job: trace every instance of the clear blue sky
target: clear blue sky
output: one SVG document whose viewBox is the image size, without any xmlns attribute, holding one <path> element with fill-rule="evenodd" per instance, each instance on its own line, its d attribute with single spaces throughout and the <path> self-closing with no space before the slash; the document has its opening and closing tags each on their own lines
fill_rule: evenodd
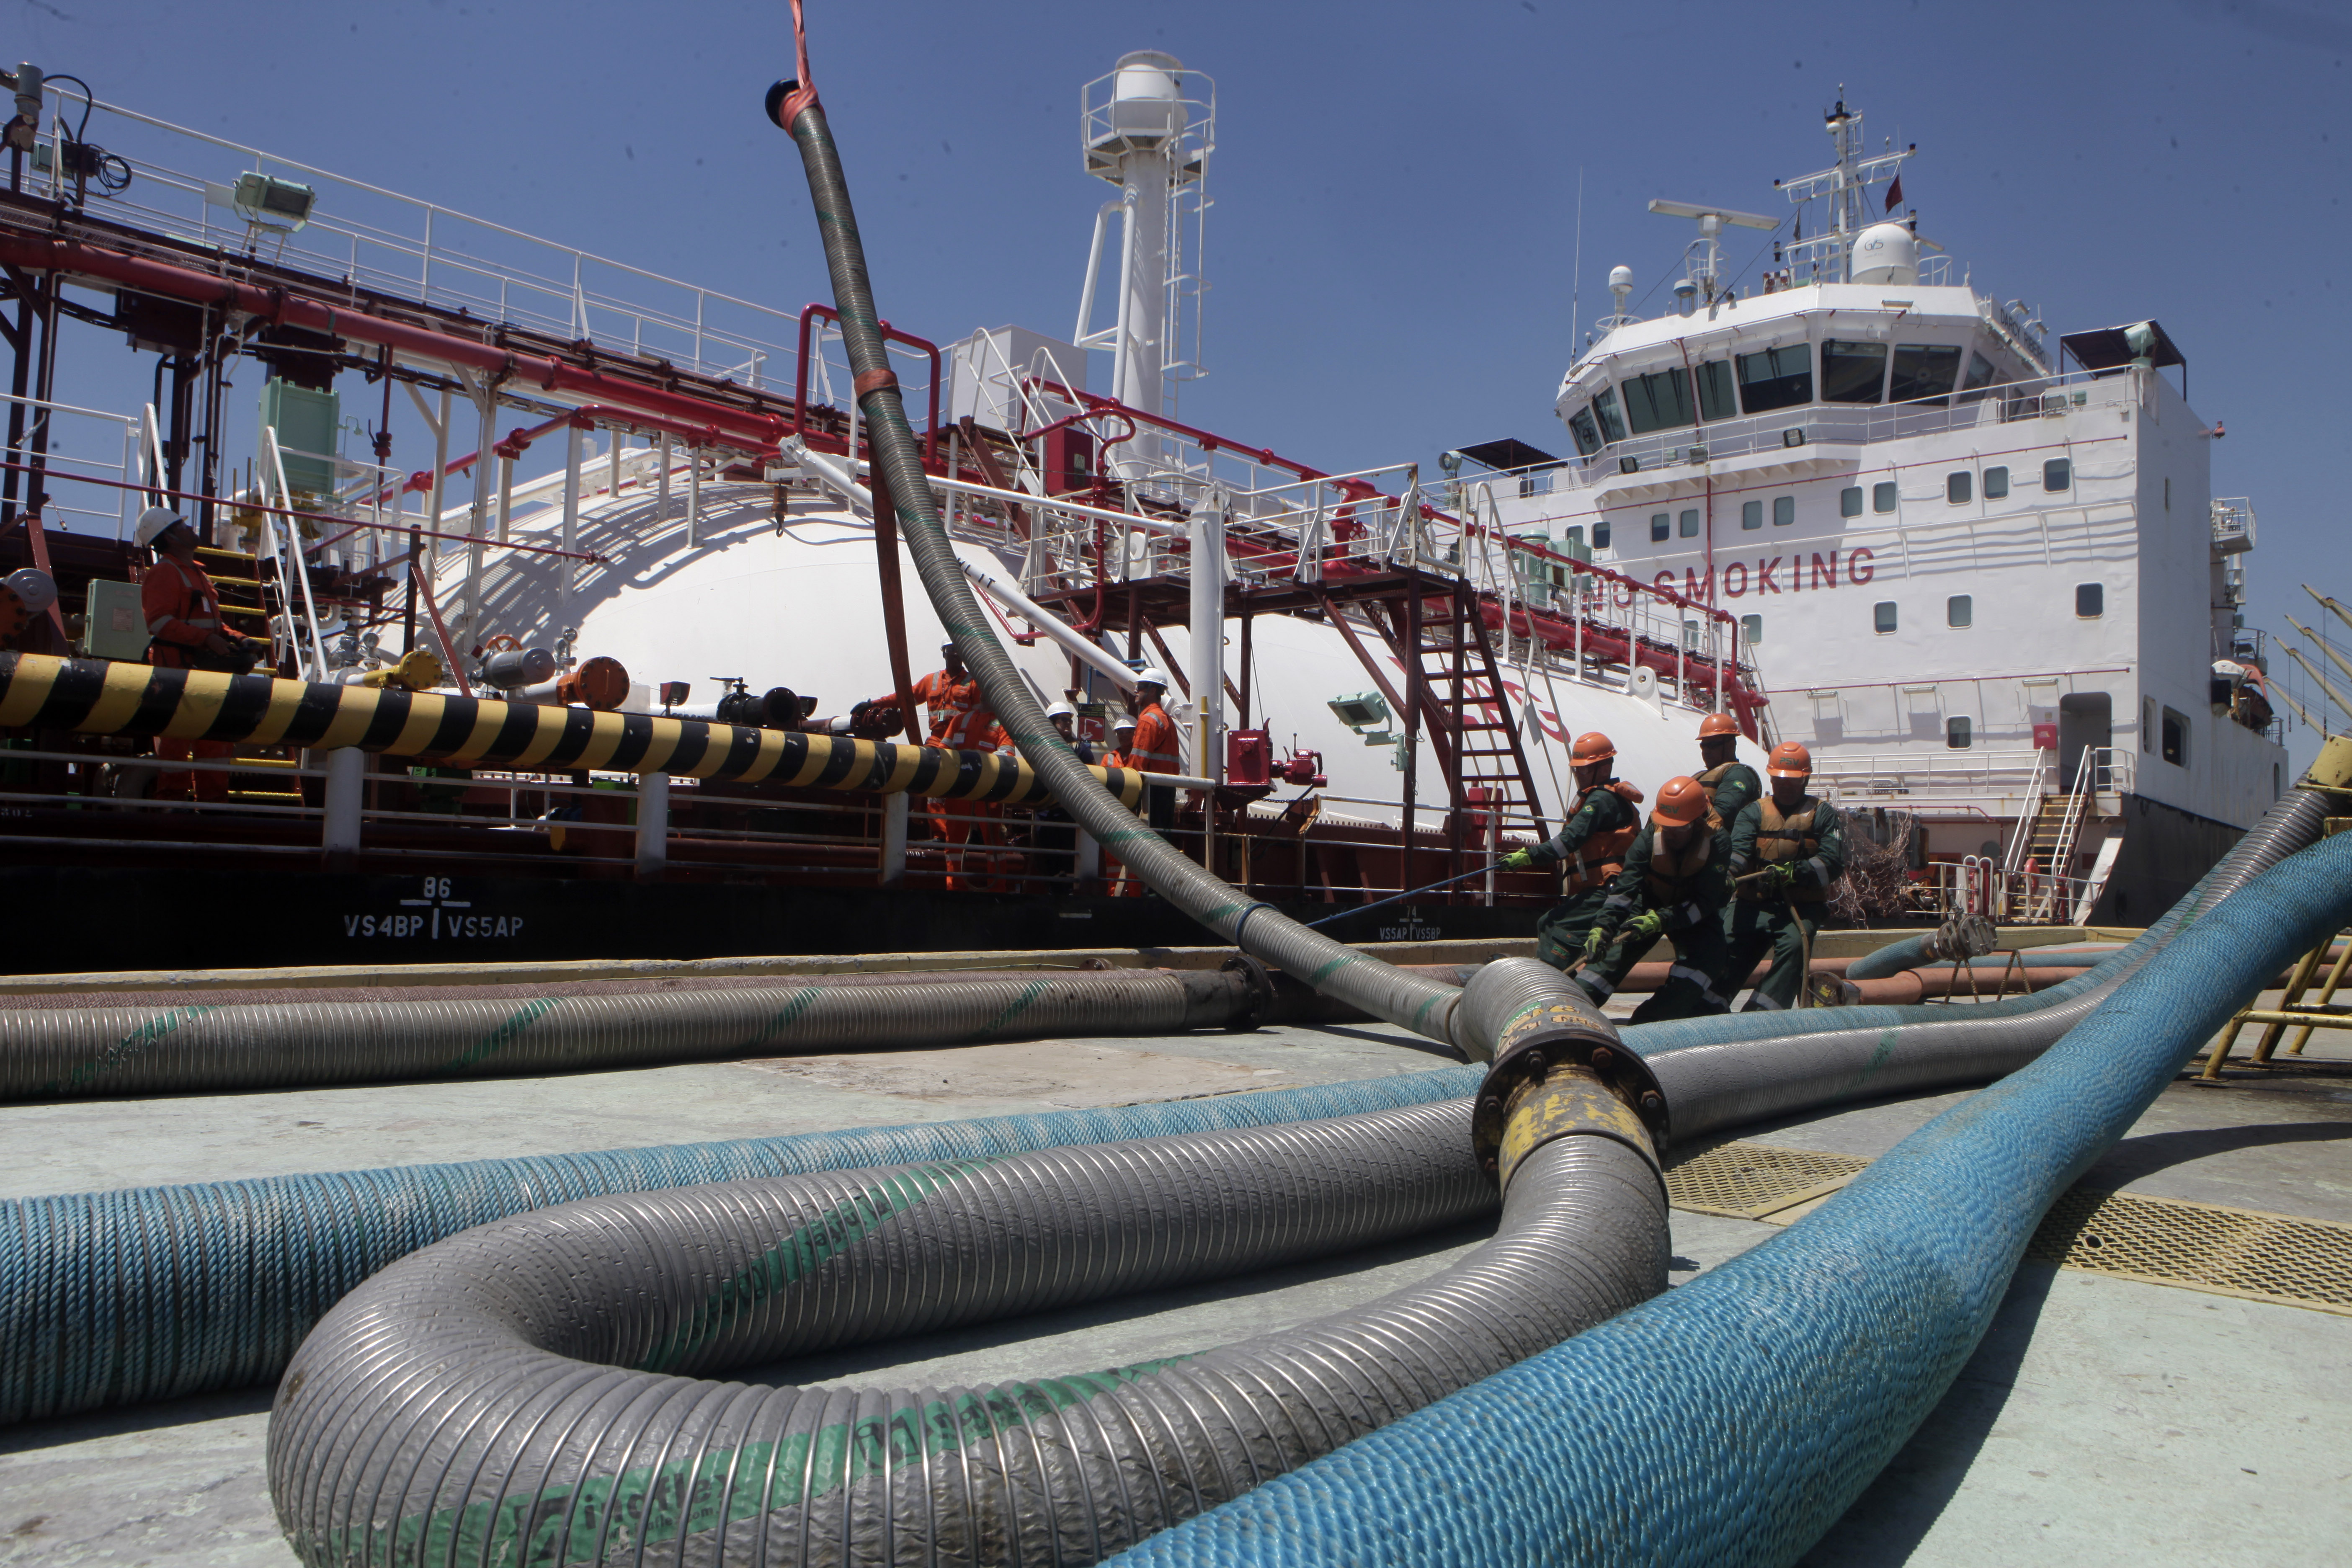
<svg viewBox="0 0 2352 1568">
<path fill-rule="evenodd" d="M 2352 7 L 2296 0 L 1776 7 L 1699 0 L 1612 7 L 1513 0 L 1445 5 L 1042 3 L 989 5 L 810 0 L 814 68 L 845 155 L 885 316 L 940 342 L 1004 321 L 1069 332 L 1093 208 L 1108 192 L 1079 170 L 1076 90 L 1129 48 L 1163 47 L 1217 79 L 1220 116 L 1208 259 L 1207 381 L 1186 395 L 1187 417 L 1335 470 L 1416 458 L 1504 434 L 1558 447 L 1549 399 L 1569 356 L 1579 173 L 1584 176 L 1582 321 L 1605 309 L 1608 268 L 1628 262 L 1646 288 L 1674 267 L 1688 226 L 1645 212 L 1655 195 L 1777 212 L 1770 182 L 1828 162 L 1820 117 L 1843 83 L 1873 135 L 1920 145 L 1904 183 L 1923 223 L 1990 293 L 2032 300 L 2055 331 L 2158 317 L 2189 356 L 2191 402 L 2230 432 L 2214 448 L 2216 493 L 2252 495 L 2261 520 L 2251 625 L 2317 613 L 2296 583 L 2352 597 L 2343 555 L 2352 380 L 2346 163 Z M 12 0 L 16 36 L 0 52 L 88 77 L 103 99 L 789 310 L 828 295 L 796 158 L 759 112 L 766 83 L 787 71 L 788 22 L 781 2 L 299 5 Z M 415 422 L 394 422 L 404 467 L 422 462 Z"/>
</svg>

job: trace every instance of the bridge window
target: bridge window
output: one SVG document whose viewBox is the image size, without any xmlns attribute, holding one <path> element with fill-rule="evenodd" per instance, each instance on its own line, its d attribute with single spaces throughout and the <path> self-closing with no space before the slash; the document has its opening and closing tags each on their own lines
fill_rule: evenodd
<svg viewBox="0 0 2352 1568">
<path fill-rule="evenodd" d="M 1848 518 L 1860 517 L 1864 511 L 1864 491 L 1860 486 L 1843 488 L 1840 496 L 1840 513 L 1842 517 Z"/>
<path fill-rule="evenodd" d="M 1699 510 L 1683 510 L 1678 518 L 1678 531 L 1680 536 L 1685 538 L 1696 537 L 1700 533 L 1701 513 Z"/>
<path fill-rule="evenodd" d="M 1984 390 L 1993 383 L 1997 373 L 1993 364 L 1979 353 L 1972 353 L 1969 357 L 1969 364 L 1959 401 L 1964 404 L 1979 401 L 1984 395 Z"/>
<path fill-rule="evenodd" d="M 1760 615 L 1749 615 L 1740 618 L 1741 636 L 1750 647 L 1761 643 L 1763 630 L 1763 622 Z"/>
<path fill-rule="evenodd" d="M 1738 412 L 1734 399 L 1731 366 L 1728 361 L 1704 362 L 1696 368 L 1699 414 L 1704 420 L 1713 421 L 1734 417 Z"/>
<path fill-rule="evenodd" d="M 1611 547 L 1612 524 L 1608 519 L 1602 518 L 1595 521 L 1592 526 L 1591 535 L 1593 547 L 1597 549 L 1606 549 Z"/>
<path fill-rule="evenodd" d="M 1873 510 L 1882 514 L 1894 512 L 1897 507 L 1899 492 L 1897 483 L 1891 481 L 1875 483 L 1873 489 Z"/>
<path fill-rule="evenodd" d="M 1969 749 L 1972 745 L 1972 720 L 1967 717 L 1951 717 L 1947 721 L 1947 747 L 1953 750 Z"/>
<path fill-rule="evenodd" d="M 1774 526 L 1791 526 L 1795 520 L 1795 500 L 1793 496 L 1780 496 L 1772 499 Z"/>
<path fill-rule="evenodd" d="M 1894 602 L 1877 602 L 1874 606 L 1874 628 L 1876 633 L 1882 635 L 1894 634 L 1897 629 L 1897 605 Z"/>
<path fill-rule="evenodd" d="M 1972 595 L 1953 595 L 1948 599 L 1948 626 L 1954 628 L 1967 628 L 1972 626 Z"/>
<path fill-rule="evenodd" d="M 2047 460 L 2043 466 L 2043 485 L 2045 491 L 2055 492 L 2066 490 L 2071 485 L 2071 460 L 2065 458 Z"/>
<path fill-rule="evenodd" d="M 1813 399 L 1810 346 L 1799 343 L 1737 356 L 1736 361 L 1741 406 L 1746 414 L 1753 415 L 1809 403 Z"/>
<path fill-rule="evenodd" d="M 1691 426 L 1696 422 L 1688 377 L 1685 371 L 1678 369 L 1627 378 L 1622 384 L 1631 433 L 1639 436 L 1660 430 Z"/>
<path fill-rule="evenodd" d="M 1623 441 L 1627 434 L 1618 406 L 1615 391 L 1605 387 L 1592 401 L 1591 409 L 1597 418 L 1605 442 Z"/>
<path fill-rule="evenodd" d="M 1884 400 L 1888 358 L 1887 345 L 1881 342 L 1825 340 L 1822 345 L 1822 401 L 1845 404 L 1875 405 Z"/>
<path fill-rule="evenodd" d="M 1670 512 L 1654 513 L 1650 520 L 1650 538 L 1653 542 L 1666 541 L 1670 536 L 1672 521 Z"/>
<path fill-rule="evenodd" d="M 1969 470 L 1958 470 L 1947 475 L 1947 491 L 1948 502 L 1954 504 L 1963 504 L 1973 500 L 1973 475 Z"/>
<path fill-rule="evenodd" d="M 2188 760 L 2189 721 L 2187 717 L 2168 707 L 2163 710 L 2159 754 L 2164 762 L 2185 767 Z"/>
<path fill-rule="evenodd" d="M 1763 502 L 1759 500 L 1751 500 L 1742 503 L 1741 526 L 1744 531 L 1760 530 L 1763 526 Z"/>
<path fill-rule="evenodd" d="M 1895 403 L 1933 400 L 1929 406 L 1944 406 L 1946 396 L 1952 391 L 1958 375 L 1962 351 L 1958 345 L 1900 344 L 1895 349 L 1888 401 Z"/>
<path fill-rule="evenodd" d="M 2098 618 L 2103 616 L 2104 603 L 2104 588 L 2101 583 L 2077 584 L 2075 591 L 2075 613 L 2078 618 Z"/>
<path fill-rule="evenodd" d="M 1987 500 L 2005 499 L 2010 493 L 2010 469 L 2005 466 L 1984 468 L 1982 475 L 1982 493 Z"/>
<path fill-rule="evenodd" d="M 1580 407 L 1570 416 L 1567 423 L 1580 455 L 1590 456 L 1599 452 L 1602 444 L 1590 407 Z"/>
</svg>

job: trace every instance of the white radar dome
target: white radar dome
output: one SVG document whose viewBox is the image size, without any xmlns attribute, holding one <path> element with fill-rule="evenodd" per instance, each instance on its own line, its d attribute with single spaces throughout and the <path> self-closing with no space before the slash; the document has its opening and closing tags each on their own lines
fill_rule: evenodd
<svg viewBox="0 0 2352 1568">
<path fill-rule="evenodd" d="M 1157 50 L 1140 50 L 1123 55 L 1117 63 L 1110 115 L 1115 129 L 1132 139 L 1172 135 L 1183 126 L 1183 114 L 1176 75 L 1182 68 L 1176 57 Z"/>
<path fill-rule="evenodd" d="M 1917 239 L 1905 224 L 1889 222 L 1866 227 L 1855 239 L 1852 255 L 1851 279 L 1854 284 L 1910 286 L 1918 280 Z"/>
<path fill-rule="evenodd" d="M 1622 289 L 1630 290 L 1633 283 L 1633 271 L 1629 266 L 1621 265 L 1612 268 L 1609 277 L 1609 286 L 1613 289 Z"/>
</svg>

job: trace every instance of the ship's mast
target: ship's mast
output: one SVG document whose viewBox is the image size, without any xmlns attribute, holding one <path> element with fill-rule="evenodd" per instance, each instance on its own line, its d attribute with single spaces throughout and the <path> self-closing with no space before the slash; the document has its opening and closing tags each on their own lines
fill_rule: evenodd
<svg viewBox="0 0 2352 1568">
<path fill-rule="evenodd" d="M 1082 96 L 1082 147 L 1087 172 L 1118 187 L 1120 195 L 1098 215 L 1078 320 L 1077 344 L 1114 353 L 1112 393 L 1122 403 L 1157 414 L 1173 414 L 1180 384 L 1204 374 L 1200 360 L 1201 262 L 1206 160 L 1213 140 L 1214 83 L 1166 53 L 1146 49 L 1122 56 L 1112 72 L 1087 85 Z M 1120 220 L 1116 320 L 1107 327 L 1092 328 L 1108 221 L 1114 215 Z M 1147 434 L 1123 445 L 1146 459 L 1157 442 Z"/>
<path fill-rule="evenodd" d="M 1832 141 L 1837 161 L 1831 168 L 1791 181 L 1776 182 L 1801 211 L 1807 203 L 1818 200 L 1826 205 L 1825 222 L 1817 224 L 1814 233 L 1795 237 L 1783 244 L 1780 254 L 1796 282 L 1847 282 L 1853 240 L 1874 221 L 1868 192 L 1871 186 L 1885 184 L 1898 192 L 1901 164 L 1916 152 L 1916 144 L 1867 156 L 1862 113 L 1848 110 L 1841 83 L 1838 101 L 1825 117 L 1825 128 Z"/>
</svg>

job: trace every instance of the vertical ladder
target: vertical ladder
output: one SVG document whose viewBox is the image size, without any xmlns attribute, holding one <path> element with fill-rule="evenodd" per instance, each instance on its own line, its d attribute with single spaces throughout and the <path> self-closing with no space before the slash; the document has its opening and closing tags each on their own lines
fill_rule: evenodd
<svg viewBox="0 0 2352 1568">
<path fill-rule="evenodd" d="M 1465 840 L 1474 788 L 1478 808 L 1497 814 L 1506 829 L 1525 826 L 1540 839 L 1547 828 L 1519 731 L 1479 609 L 1478 595 L 1467 582 L 1455 581 L 1439 593 L 1422 591 L 1417 639 L 1409 638 L 1410 607 L 1404 596 L 1371 604 L 1371 618 L 1398 663 L 1418 669 L 1422 723 L 1445 774 L 1449 807 L 1448 874 L 1463 874 L 1468 858 L 1485 847 Z"/>
</svg>

